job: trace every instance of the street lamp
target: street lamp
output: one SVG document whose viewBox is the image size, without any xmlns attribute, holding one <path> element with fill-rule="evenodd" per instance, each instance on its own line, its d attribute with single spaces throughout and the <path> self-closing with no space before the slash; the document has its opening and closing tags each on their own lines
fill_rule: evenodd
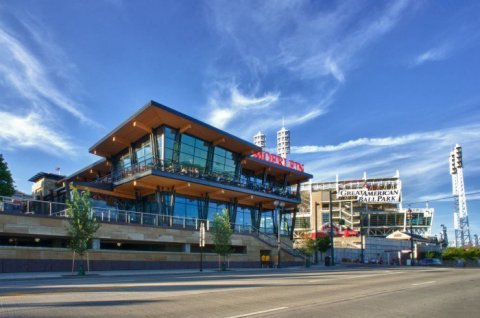
<svg viewBox="0 0 480 318">
<path fill-rule="evenodd" d="M 281 220 L 280 211 L 284 208 L 285 204 L 285 202 L 281 202 L 277 200 L 274 201 L 274 206 L 277 213 L 277 268 L 280 268 L 280 258 L 281 240 Z M 279 206 L 282 209 L 278 209 Z"/>
<path fill-rule="evenodd" d="M 315 215 L 314 222 L 315 222 L 314 226 L 315 236 L 315 240 L 317 239 L 318 227 L 317 223 L 318 213 L 317 207 L 321 204 L 317 203 L 319 202 L 315 202 Z M 315 264 L 318 264 L 318 252 L 316 247 L 315 252 Z"/>
<path fill-rule="evenodd" d="M 361 264 L 364 264 L 364 245 L 363 228 L 363 218 L 362 207 L 360 207 L 360 231 L 361 247 L 360 256 Z M 365 210 L 367 206 L 365 204 Z"/>
<path fill-rule="evenodd" d="M 412 210 L 409 208 L 407 211 L 407 217 L 410 221 L 410 233 L 411 251 L 411 266 L 415 265 L 414 264 L 414 250 L 413 233 L 413 221 Z"/>
<path fill-rule="evenodd" d="M 330 247 L 331 253 L 331 265 L 333 266 L 335 265 L 334 256 L 334 241 L 333 222 L 333 218 L 332 199 L 332 190 L 330 190 L 329 193 L 329 202 L 330 226 L 330 239 L 331 249 Z"/>
</svg>

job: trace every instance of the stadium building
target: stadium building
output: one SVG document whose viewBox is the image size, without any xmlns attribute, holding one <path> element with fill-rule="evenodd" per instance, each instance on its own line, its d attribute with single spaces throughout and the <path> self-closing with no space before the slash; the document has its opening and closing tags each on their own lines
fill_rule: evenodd
<svg viewBox="0 0 480 318">
<path fill-rule="evenodd" d="M 308 232 L 316 236 L 328 234 L 330 219 L 330 212 L 332 213 L 333 225 L 336 236 L 358 236 L 361 231 L 367 236 L 378 237 L 385 237 L 397 231 L 405 232 L 410 230 L 409 210 L 411 211 L 413 232 L 418 235 L 430 237 L 434 214 L 434 208 L 403 208 L 402 203 L 402 183 L 398 172 L 394 177 L 368 178 L 365 173 L 364 178 L 355 180 L 338 180 L 330 182 L 308 183 L 301 184 L 301 202 L 297 216 L 295 228 L 296 237 L 300 237 L 302 233 Z"/>
<path fill-rule="evenodd" d="M 72 265 L 72 254 L 68 247 L 67 225 L 65 200 L 70 196 L 71 186 L 91 192 L 92 212 L 101 224 L 88 256 L 90 270 L 125 269 L 192 268 L 199 267 L 199 224 L 205 222 L 207 230 L 204 267 L 217 267 L 219 258 L 214 254 L 209 229 L 215 214 L 227 209 L 234 232 L 232 243 L 234 251 L 229 259 L 231 267 L 260 267 L 262 261 L 268 266 L 277 265 L 284 266 L 301 264 L 302 258 L 292 245 L 297 207 L 300 203 L 300 184 L 308 181 L 312 176 L 304 172 L 301 164 L 263 151 L 260 147 L 158 103 L 151 101 L 90 148 L 90 152 L 102 158 L 67 177 L 49 173 L 40 173 L 32 177 L 34 200 L 0 197 L 0 272 L 25 271 L 70 270 Z"/>
</svg>

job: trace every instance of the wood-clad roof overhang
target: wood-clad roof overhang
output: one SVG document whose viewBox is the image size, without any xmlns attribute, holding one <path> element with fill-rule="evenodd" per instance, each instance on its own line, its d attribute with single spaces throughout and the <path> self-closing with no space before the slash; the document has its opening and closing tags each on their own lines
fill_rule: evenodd
<svg viewBox="0 0 480 318">
<path fill-rule="evenodd" d="M 85 167 L 66 177 L 66 180 L 71 181 L 73 180 L 78 181 L 91 181 L 95 180 L 100 177 L 104 176 L 110 173 L 111 169 L 111 164 L 112 164 L 109 160 L 101 159 Z"/>
<path fill-rule="evenodd" d="M 88 152 L 107 158 L 111 157 L 127 147 L 131 144 L 161 125 L 166 125 L 177 129 L 183 133 L 187 133 L 212 143 L 212 144 L 221 146 L 231 151 L 245 155 L 250 155 L 262 150 L 261 148 L 253 144 L 191 117 L 154 101 L 151 101 L 143 107 L 128 119 L 90 148 Z"/>
<path fill-rule="evenodd" d="M 256 175 L 260 175 L 266 170 L 268 174 L 273 176 L 279 181 L 283 181 L 284 176 L 287 175 L 287 181 L 289 185 L 305 182 L 312 178 L 313 176 L 307 173 L 303 172 L 287 167 L 266 161 L 257 158 L 251 157 L 246 157 L 242 162 L 242 167 L 250 170 L 254 171 Z"/>
<path fill-rule="evenodd" d="M 229 202 L 230 200 L 237 199 L 239 204 L 254 207 L 261 203 L 264 209 L 273 209 L 273 203 L 275 200 L 284 201 L 287 208 L 293 208 L 299 203 L 296 199 L 280 197 L 266 193 L 248 190 L 226 185 L 221 185 L 211 182 L 190 178 L 187 176 L 177 176 L 173 178 L 166 176 L 161 172 L 146 172 L 145 174 L 125 180 L 114 185 L 112 194 L 117 193 L 124 195 L 129 194 L 138 193 L 143 196 L 154 193 L 158 189 L 161 191 L 168 191 L 175 190 L 176 194 L 194 197 L 201 197 L 208 193 L 210 199 L 218 201 Z"/>
</svg>

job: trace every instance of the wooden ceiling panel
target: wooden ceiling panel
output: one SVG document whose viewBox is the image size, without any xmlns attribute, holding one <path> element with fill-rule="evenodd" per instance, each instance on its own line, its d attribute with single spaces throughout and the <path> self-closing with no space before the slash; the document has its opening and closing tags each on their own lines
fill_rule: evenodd
<svg viewBox="0 0 480 318">
<path fill-rule="evenodd" d="M 205 123 L 199 121 L 165 106 L 152 101 L 93 146 L 90 148 L 90 152 L 105 157 L 110 157 L 116 154 L 126 147 L 126 145 L 134 142 L 146 134 L 145 127 L 152 129 L 165 124 L 174 128 L 183 130 L 188 133 L 213 143 L 223 139 L 225 140 L 219 144 L 232 151 L 239 153 L 253 153 L 261 150 L 251 143 L 238 138 Z M 136 121 L 141 122 L 143 129 L 138 128 L 132 124 Z M 112 137 L 118 137 L 115 142 Z"/>
</svg>

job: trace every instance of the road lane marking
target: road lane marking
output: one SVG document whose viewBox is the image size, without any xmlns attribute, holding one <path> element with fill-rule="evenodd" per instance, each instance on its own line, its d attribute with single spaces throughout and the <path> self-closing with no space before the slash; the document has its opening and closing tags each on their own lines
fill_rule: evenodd
<svg viewBox="0 0 480 318">
<path fill-rule="evenodd" d="M 281 310 L 288 309 L 288 307 L 279 307 L 277 308 L 276 308 L 260 311 L 249 313 L 238 315 L 226 317 L 227 318 L 238 318 L 252 316 L 267 313 Z"/>
<path fill-rule="evenodd" d="M 412 284 L 412 286 L 416 286 L 428 284 L 436 283 L 436 281 L 429 281 L 425 282 Z"/>
<path fill-rule="evenodd" d="M 323 282 L 326 280 L 346 280 L 360 278 L 364 278 L 380 276 L 392 275 L 400 273 L 404 273 L 400 271 L 393 272 L 387 271 L 387 272 L 371 274 L 351 275 L 345 275 L 338 277 L 325 277 L 318 279 L 310 280 L 307 282 L 312 283 Z"/>
</svg>

